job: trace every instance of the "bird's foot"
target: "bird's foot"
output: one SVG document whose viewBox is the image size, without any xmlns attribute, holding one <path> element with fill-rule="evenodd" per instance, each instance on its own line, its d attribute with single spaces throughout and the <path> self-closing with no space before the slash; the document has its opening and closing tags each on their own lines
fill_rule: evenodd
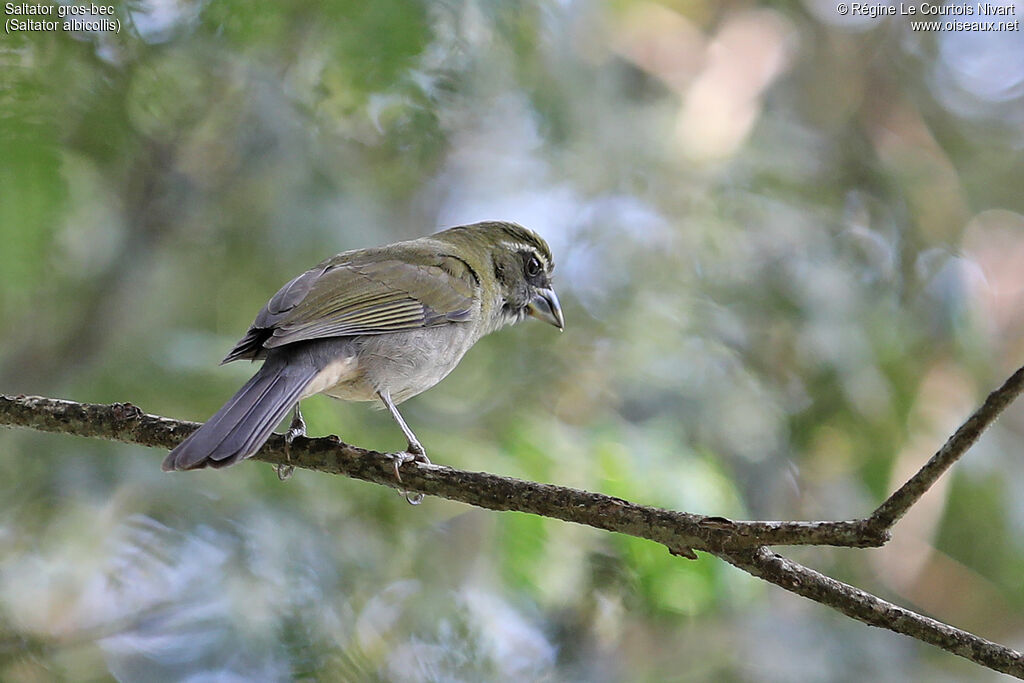
<svg viewBox="0 0 1024 683">
<path fill-rule="evenodd" d="M 294 467 L 290 461 L 290 451 L 291 443 L 298 437 L 306 435 L 306 425 L 300 413 L 297 409 L 289 428 L 284 435 L 286 463 L 277 465 L 276 469 L 278 477 L 282 481 L 288 480 L 294 472 Z"/>
<path fill-rule="evenodd" d="M 398 482 L 402 484 L 402 479 L 400 473 L 400 467 L 405 464 L 411 462 L 416 462 L 429 465 L 431 462 L 422 446 L 417 442 L 412 442 L 408 446 L 405 452 L 394 453 L 388 454 L 392 459 L 395 477 Z M 421 503 L 425 496 L 420 493 L 411 493 L 405 490 L 399 491 L 404 495 L 408 503 L 412 505 L 417 505 Z"/>
<path fill-rule="evenodd" d="M 410 462 L 416 462 L 429 465 L 431 463 L 424 450 L 419 444 L 410 444 L 406 451 L 388 454 L 392 461 L 395 477 L 398 482 L 402 482 L 399 468 L 403 465 Z"/>
</svg>

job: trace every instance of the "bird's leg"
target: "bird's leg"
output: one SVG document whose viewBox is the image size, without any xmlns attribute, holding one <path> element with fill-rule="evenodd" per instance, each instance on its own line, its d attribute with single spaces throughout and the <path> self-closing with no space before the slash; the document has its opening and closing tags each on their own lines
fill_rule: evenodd
<svg viewBox="0 0 1024 683">
<path fill-rule="evenodd" d="M 408 445 L 406 451 L 399 455 L 401 460 L 400 465 L 406 462 L 415 461 L 430 464 L 430 460 L 427 458 L 425 450 L 415 435 L 405 422 L 390 397 L 389 392 L 385 391 L 380 391 L 378 395 L 390 413 L 392 417 L 400 427 L 407 440 Z"/>
<path fill-rule="evenodd" d="M 306 424 L 301 414 L 299 403 L 297 402 L 294 408 L 293 417 L 288 430 L 284 433 L 286 464 L 280 464 L 276 467 L 279 480 L 284 481 L 291 477 L 294 471 L 294 467 L 290 462 L 290 447 L 295 438 L 306 435 Z"/>
<path fill-rule="evenodd" d="M 399 470 L 401 465 L 412 461 L 430 464 L 430 460 L 427 456 L 425 450 L 404 420 L 392 400 L 388 391 L 384 390 L 377 393 L 381 400 L 401 429 L 407 440 L 407 448 L 405 452 L 390 454 L 393 460 L 394 472 L 398 483 L 402 481 Z M 422 494 L 411 494 L 403 492 L 409 504 L 419 504 L 423 498 Z"/>
<path fill-rule="evenodd" d="M 296 403 L 293 413 L 293 418 L 285 435 L 285 440 L 288 445 L 296 438 L 302 436 L 306 436 L 306 424 L 302 416 L 300 409 L 300 404 Z"/>
</svg>

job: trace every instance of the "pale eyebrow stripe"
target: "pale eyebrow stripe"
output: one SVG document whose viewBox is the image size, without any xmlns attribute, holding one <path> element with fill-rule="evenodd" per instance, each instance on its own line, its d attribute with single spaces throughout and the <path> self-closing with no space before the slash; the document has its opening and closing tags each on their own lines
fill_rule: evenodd
<svg viewBox="0 0 1024 683">
<path fill-rule="evenodd" d="M 501 245 L 509 250 L 518 252 L 523 250 L 524 248 L 528 249 L 540 259 L 546 270 L 550 264 L 545 255 L 539 250 L 527 244 L 520 242 L 501 241 Z"/>
</svg>

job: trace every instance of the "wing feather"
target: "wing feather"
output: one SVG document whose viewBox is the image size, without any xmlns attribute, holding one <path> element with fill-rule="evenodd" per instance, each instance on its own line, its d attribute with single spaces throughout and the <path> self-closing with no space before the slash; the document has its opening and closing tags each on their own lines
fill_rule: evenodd
<svg viewBox="0 0 1024 683">
<path fill-rule="evenodd" d="M 439 255 L 430 263 L 411 263 L 401 258 L 387 258 L 379 260 L 359 259 L 345 253 L 308 271 L 285 285 L 260 312 L 246 336 L 239 342 L 224 361 L 261 357 L 265 349 L 317 338 L 387 333 L 468 320 L 476 300 L 477 278 L 469 266 L 456 257 Z"/>
</svg>

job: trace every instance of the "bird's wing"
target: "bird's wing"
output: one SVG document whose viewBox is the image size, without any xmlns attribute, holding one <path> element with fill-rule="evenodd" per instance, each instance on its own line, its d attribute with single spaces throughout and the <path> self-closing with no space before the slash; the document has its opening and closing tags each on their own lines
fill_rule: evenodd
<svg viewBox="0 0 1024 683">
<path fill-rule="evenodd" d="M 427 263 L 414 264 L 398 259 L 333 263 L 329 261 L 301 275 L 284 286 L 261 311 L 246 337 L 241 340 L 224 361 L 258 357 L 262 350 L 300 341 L 320 338 L 366 334 L 382 334 L 452 322 L 463 322 L 469 319 L 475 299 L 476 277 L 465 263 L 451 256 L 439 256 Z"/>
</svg>

